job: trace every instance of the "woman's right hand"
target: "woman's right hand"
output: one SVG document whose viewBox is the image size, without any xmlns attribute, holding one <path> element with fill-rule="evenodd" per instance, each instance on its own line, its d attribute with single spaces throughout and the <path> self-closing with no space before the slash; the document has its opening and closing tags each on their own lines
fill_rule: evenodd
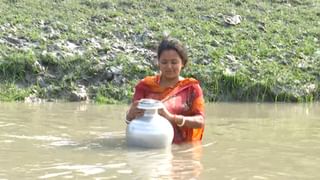
<svg viewBox="0 0 320 180">
<path fill-rule="evenodd" d="M 144 110 L 143 109 L 139 109 L 137 106 L 138 106 L 139 100 L 138 100 L 134 102 L 133 102 L 130 107 L 131 108 L 127 111 L 126 120 L 129 121 L 130 121 L 139 117 L 143 116 L 144 112 Z"/>
</svg>

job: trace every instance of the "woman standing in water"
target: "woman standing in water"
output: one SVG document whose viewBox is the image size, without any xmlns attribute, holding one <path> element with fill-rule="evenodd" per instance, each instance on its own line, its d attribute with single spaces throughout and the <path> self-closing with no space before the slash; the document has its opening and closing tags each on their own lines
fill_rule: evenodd
<svg viewBox="0 0 320 180">
<path fill-rule="evenodd" d="M 158 61 L 158 65 L 160 72 L 158 75 L 152 76 L 148 76 L 143 79 L 136 85 L 133 101 L 127 113 L 126 117 L 127 123 L 134 119 L 143 115 L 144 110 L 138 109 L 137 106 L 140 99 L 147 98 L 161 100 L 165 107 L 159 111 L 159 114 L 171 122 L 174 129 L 174 134 L 173 143 L 178 143 L 196 141 L 201 140 L 204 132 L 204 102 L 202 90 L 197 80 L 192 78 L 184 78 L 179 75 L 188 62 L 188 58 L 186 49 L 179 40 L 169 37 L 165 37 L 160 43 L 157 54 Z"/>
</svg>

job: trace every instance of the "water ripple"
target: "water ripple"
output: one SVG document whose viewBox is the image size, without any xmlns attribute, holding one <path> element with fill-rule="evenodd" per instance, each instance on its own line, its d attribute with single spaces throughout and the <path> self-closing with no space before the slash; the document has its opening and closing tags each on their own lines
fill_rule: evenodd
<svg viewBox="0 0 320 180">
<path fill-rule="evenodd" d="M 57 164 L 59 165 L 52 167 L 36 169 L 41 171 L 46 170 L 46 171 L 54 169 L 57 170 L 65 170 L 62 172 L 57 172 L 45 174 L 38 177 L 39 179 L 43 179 L 55 177 L 62 176 L 70 174 L 74 172 L 80 173 L 80 175 L 84 176 L 88 176 L 95 175 L 103 173 L 108 169 L 122 168 L 123 167 L 127 165 L 126 163 L 119 163 L 115 164 L 111 164 L 103 165 L 99 164 L 95 165 L 83 165 L 75 164 L 77 165 L 65 164 Z M 123 169 L 116 172 L 124 174 L 129 174 L 133 172 L 130 170 Z"/>
</svg>

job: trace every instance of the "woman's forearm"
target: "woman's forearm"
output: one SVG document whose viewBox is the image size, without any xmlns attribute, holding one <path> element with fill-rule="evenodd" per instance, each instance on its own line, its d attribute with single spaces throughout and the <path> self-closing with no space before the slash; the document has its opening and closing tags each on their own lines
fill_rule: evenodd
<svg viewBox="0 0 320 180">
<path fill-rule="evenodd" d="M 204 126 L 204 120 L 203 116 L 199 115 L 191 116 L 175 115 L 174 114 L 172 121 L 173 122 L 174 122 L 178 125 L 176 126 L 183 127 L 196 128 L 200 128 Z"/>
</svg>

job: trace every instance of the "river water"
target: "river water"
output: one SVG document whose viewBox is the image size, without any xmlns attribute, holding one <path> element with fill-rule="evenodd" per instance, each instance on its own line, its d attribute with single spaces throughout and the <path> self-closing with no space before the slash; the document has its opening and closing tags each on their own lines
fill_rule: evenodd
<svg viewBox="0 0 320 180">
<path fill-rule="evenodd" d="M 274 179 L 288 180 L 299 179 L 320 179 L 320 106 L 317 102 L 313 104 L 233 103 L 215 103 L 206 105 L 206 123 L 204 139 L 201 144 L 194 144 L 174 145 L 168 149 L 157 149 L 151 150 L 135 149 L 127 147 L 125 139 L 125 129 L 124 116 L 128 105 L 101 105 L 78 103 L 53 103 L 35 104 L 13 103 L 0 103 L 0 179 L 124 179 L 213 179 L 246 180 L 255 179 L 259 180 Z"/>
</svg>

